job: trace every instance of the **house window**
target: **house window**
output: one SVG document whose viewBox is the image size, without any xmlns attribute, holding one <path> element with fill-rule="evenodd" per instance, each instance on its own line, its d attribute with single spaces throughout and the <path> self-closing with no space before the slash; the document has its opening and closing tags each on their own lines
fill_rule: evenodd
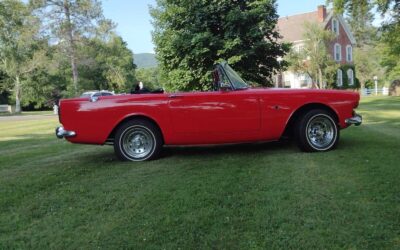
<svg viewBox="0 0 400 250">
<path fill-rule="evenodd" d="M 352 53 L 352 47 L 351 45 L 347 45 L 346 50 L 346 58 L 347 62 L 352 62 L 353 60 L 352 55 L 353 51 Z"/>
<path fill-rule="evenodd" d="M 335 18 L 332 19 L 332 23 L 331 26 L 332 24 L 332 29 L 333 33 L 336 33 L 334 34 L 339 35 L 339 23 L 337 19 Z"/>
<path fill-rule="evenodd" d="M 309 77 L 307 75 L 303 74 L 302 74 L 300 75 L 299 76 L 300 88 L 309 88 Z"/>
<path fill-rule="evenodd" d="M 337 43 L 334 46 L 334 57 L 335 61 L 341 61 L 342 57 L 341 49 L 341 45 Z"/>
<path fill-rule="evenodd" d="M 297 44 L 299 45 L 294 45 L 293 48 L 294 51 L 298 53 L 301 53 L 304 49 L 304 45 L 302 44 Z"/>
<path fill-rule="evenodd" d="M 348 82 L 349 86 L 353 86 L 354 84 L 354 71 L 352 69 L 348 69 L 347 72 Z"/>
<path fill-rule="evenodd" d="M 339 69 L 337 71 L 337 76 L 336 83 L 337 87 L 339 87 L 343 86 L 343 80 L 342 71 L 343 70 Z"/>
</svg>

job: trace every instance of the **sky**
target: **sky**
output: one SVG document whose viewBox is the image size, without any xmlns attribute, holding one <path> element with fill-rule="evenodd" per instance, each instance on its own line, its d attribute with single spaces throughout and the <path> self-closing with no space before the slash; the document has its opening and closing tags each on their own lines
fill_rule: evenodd
<svg viewBox="0 0 400 250">
<path fill-rule="evenodd" d="M 155 0 L 103 0 L 103 11 L 106 18 L 110 19 L 117 24 L 117 33 L 127 42 L 128 46 L 133 52 L 134 54 L 143 53 L 154 53 L 154 44 L 152 43 L 151 34 L 152 29 L 151 18 L 149 11 L 149 5 L 155 5 Z M 318 5 L 325 4 L 325 0 L 278 0 L 278 14 L 281 16 L 286 16 L 301 13 L 315 11 Z"/>
</svg>

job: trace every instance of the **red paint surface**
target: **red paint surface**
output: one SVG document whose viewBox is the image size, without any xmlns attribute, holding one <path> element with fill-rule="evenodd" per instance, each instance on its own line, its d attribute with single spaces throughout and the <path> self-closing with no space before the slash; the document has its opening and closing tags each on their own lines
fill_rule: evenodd
<svg viewBox="0 0 400 250">
<path fill-rule="evenodd" d="M 76 131 L 77 136 L 67 139 L 74 143 L 104 144 L 112 132 L 124 119 L 136 116 L 144 116 L 154 121 L 160 128 L 166 145 L 212 144 L 278 140 L 282 135 L 289 120 L 295 111 L 305 105 L 313 103 L 325 105 L 334 111 L 338 117 L 340 128 L 346 128 L 345 119 L 352 117 L 353 110 L 359 103 L 359 93 L 337 90 L 251 89 L 246 90 L 228 91 L 149 94 L 110 96 L 100 97 L 97 102 L 90 102 L 87 98 L 65 99 L 60 101 L 61 122 L 66 130 Z"/>
</svg>

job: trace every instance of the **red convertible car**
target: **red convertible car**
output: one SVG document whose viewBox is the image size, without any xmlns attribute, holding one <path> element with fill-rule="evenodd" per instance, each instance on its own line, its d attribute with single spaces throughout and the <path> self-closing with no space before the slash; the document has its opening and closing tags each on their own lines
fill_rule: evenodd
<svg viewBox="0 0 400 250">
<path fill-rule="evenodd" d="M 285 135 L 293 135 L 301 150 L 309 152 L 330 150 L 337 145 L 339 138 L 339 131 L 352 124 L 360 126 L 362 119 L 354 110 L 359 104 L 359 94 L 347 91 L 333 90 L 280 89 L 270 88 L 250 88 L 227 63 L 216 64 L 213 74 L 213 90 L 204 92 L 153 93 L 66 99 L 60 100 L 59 119 L 63 126 L 56 129 L 57 138 L 64 138 L 73 143 L 96 144 L 100 145 L 113 144 L 117 156 L 123 160 L 142 161 L 156 158 L 164 145 L 197 145 L 237 143 L 278 140 Z"/>
</svg>

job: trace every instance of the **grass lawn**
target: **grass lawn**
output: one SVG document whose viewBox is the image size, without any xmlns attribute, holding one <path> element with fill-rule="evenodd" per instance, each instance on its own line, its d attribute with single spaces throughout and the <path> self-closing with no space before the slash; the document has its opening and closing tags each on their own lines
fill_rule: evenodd
<svg viewBox="0 0 400 250">
<path fill-rule="evenodd" d="M 4 113 L 0 113 L 0 116 L 18 116 L 35 115 L 48 115 L 53 114 L 53 111 L 24 111 L 18 114 Z"/>
<path fill-rule="evenodd" d="M 337 150 L 325 153 L 302 153 L 294 145 L 277 143 L 218 147 L 174 148 L 165 148 L 163 159 L 142 163 L 119 162 L 114 156 L 112 146 L 73 145 L 55 138 L 53 131 L 58 122 L 55 117 L 34 121 L 0 121 L 0 249 L 15 248 L 48 249 L 77 248 L 192 249 L 260 249 L 271 248 L 294 249 L 330 249 L 334 248 L 357 249 L 400 249 L 400 98 L 365 98 L 358 109 L 364 118 L 364 125 L 343 130 Z"/>
</svg>

